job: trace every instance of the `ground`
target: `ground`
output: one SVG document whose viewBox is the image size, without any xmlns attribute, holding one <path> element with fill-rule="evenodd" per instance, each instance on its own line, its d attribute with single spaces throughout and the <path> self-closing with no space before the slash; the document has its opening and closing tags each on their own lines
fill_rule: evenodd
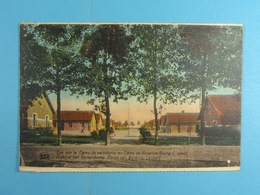
<svg viewBox="0 0 260 195">
<path fill-rule="evenodd" d="M 240 146 L 211 146 L 189 145 L 180 145 L 158 146 L 142 144 L 138 143 L 139 131 L 134 129 L 127 131 L 116 131 L 111 137 L 110 144 L 105 147 L 103 143 L 89 144 L 66 144 L 58 146 L 22 145 L 20 149 L 21 155 L 21 166 L 46 167 L 84 168 L 182 168 L 205 167 L 240 167 Z"/>
</svg>

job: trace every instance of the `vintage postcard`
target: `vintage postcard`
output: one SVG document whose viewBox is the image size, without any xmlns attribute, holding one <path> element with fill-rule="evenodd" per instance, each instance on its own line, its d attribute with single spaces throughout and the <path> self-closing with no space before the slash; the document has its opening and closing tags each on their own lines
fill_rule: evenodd
<svg viewBox="0 0 260 195">
<path fill-rule="evenodd" d="M 106 23 L 20 23 L 20 171 L 49 172 L 69 171 L 81 172 L 142 171 L 228 171 L 240 170 L 242 55 L 243 26 L 235 24 L 206 24 Z"/>
</svg>

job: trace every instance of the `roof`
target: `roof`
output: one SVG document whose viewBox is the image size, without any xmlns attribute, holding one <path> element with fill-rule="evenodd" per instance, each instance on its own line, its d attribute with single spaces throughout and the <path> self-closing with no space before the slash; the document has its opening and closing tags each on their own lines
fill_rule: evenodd
<svg viewBox="0 0 260 195">
<path fill-rule="evenodd" d="M 156 125 L 155 124 L 155 120 L 153 119 L 147 122 L 145 122 L 145 125 L 152 126 Z"/>
<path fill-rule="evenodd" d="M 159 123 L 160 125 L 164 125 L 166 120 L 166 115 L 162 115 L 160 118 Z"/>
<path fill-rule="evenodd" d="M 223 125 L 229 125 L 240 124 L 241 112 L 241 96 L 240 94 L 236 94 L 234 95 L 208 95 L 206 100 L 206 104 L 209 103 L 211 103 L 214 108 L 219 116 L 221 116 L 223 121 L 222 120 Z"/>
<path fill-rule="evenodd" d="M 61 111 L 61 120 L 64 121 L 91 121 L 94 114 L 94 111 Z M 55 114 L 54 116 L 54 120 L 57 120 L 57 118 Z"/>
<path fill-rule="evenodd" d="M 105 125 L 106 125 L 106 118 L 103 118 L 102 116 L 102 124 Z M 110 125 L 113 125 L 114 124 L 114 120 L 110 118 Z"/>
<path fill-rule="evenodd" d="M 54 109 L 52 104 L 46 92 L 42 92 L 39 96 L 37 96 L 33 99 L 31 103 L 39 98 L 45 98 L 45 101 L 46 99 L 48 105 L 51 110 L 52 113 L 55 114 L 55 109 Z M 26 111 L 28 109 L 28 105 L 20 105 L 20 109 L 24 111 Z M 30 105 L 33 106 L 33 104 Z"/>
<path fill-rule="evenodd" d="M 116 121 L 118 122 L 114 122 L 114 126 L 122 126 L 123 125 L 121 121 Z"/>
<path fill-rule="evenodd" d="M 199 113 L 187 113 L 183 112 L 181 113 L 166 113 L 166 119 L 169 125 L 170 124 L 180 124 L 185 123 L 183 124 L 188 123 L 198 123 L 198 118 L 197 120 Z"/>
<path fill-rule="evenodd" d="M 55 111 L 49 98 L 46 92 L 43 92 L 43 95 L 45 98 L 53 114 L 55 114 Z"/>
<path fill-rule="evenodd" d="M 100 113 L 95 113 L 95 115 L 96 121 L 97 121 L 101 120 L 103 123 L 102 116 Z"/>
<path fill-rule="evenodd" d="M 241 95 L 239 94 L 235 94 L 237 95 L 209 95 L 207 96 L 207 100 L 213 105 L 216 111 L 219 115 L 223 115 L 227 112 L 234 111 L 240 112 L 241 108 Z"/>
</svg>

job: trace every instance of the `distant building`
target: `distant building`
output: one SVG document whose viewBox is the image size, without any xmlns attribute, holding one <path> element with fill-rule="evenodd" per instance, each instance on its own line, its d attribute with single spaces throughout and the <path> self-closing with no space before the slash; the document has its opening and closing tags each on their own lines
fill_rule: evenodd
<svg viewBox="0 0 260 195">
<path fill-rule="evenodd" d="M 181 135 L 186 135 L 188 134 L 193 135 L 197 134 L 196 129 L 197 129 L 199 124 L 198 115 L 200 113 L 188 113 L 183 112 L 179 113 L 166 113 L 165 118 L 165 122 L 164 127 L 165 125 L 165 131 L 168 132 L 172 134 Z"/>
<path fill-rule="evenodd" d="M 120 130 L 125 128 L 125 127 L 121 121 L 117 121 L 116 123 L 114 120 L 114 127 L 116 130 Z"/>
<path fill-rule="evenodd" d="M 205 105 L 202 111 L 203 112 L 204 112 L 205 125 L 208 126 L 215 126 L 219 125 L 228 126 L 239 126 L 241 122 L 241 97 L 240 93 L 235 95 L 209 95 L 207 96 L 205 101 Z M 200 114 L 198 119 L 201 119 L 201 112 Z"/>
<path fill-rule="evenodd" d="M 21 106 L 21 109 L 25 109 L 25 111 L 21 112 L 22 114 L 20 121 L 21 119 L 21 130 L 25 130 L 34 128 L 39 127 L 53 127 L 53 114 L 55 114 L 55 112 L 52 105 L 50 100 L 47 94 L 43 93 L 40 97 L 35 98 L 29 106 L 25 108 Z"/>
<path fill-rule="evenodd" d="M 113 128 L 114 130 L 114 120 L 110 118 L 110 128 Z M 102 123 L 103 121 L 103 129 L 107 128 L 106 127 L 106 118 L 103 118 Z"/>
<path fill-rule="evenodd" d="M 98 113 L 95 113 L 96 125 L 96 130 L 104 129 L 103 119 L 102 114 Z"/>
<path fill-rule="evenodd" d="M 165 124 L 166 120 L 166 115 L 162 115 L 159 120 L 160 133 L 161 132 L 167 132 L 167 129 Z"/>
<path fill-rule="evenodd" d="M 94 111 L 82 111 L 76 110 L 78 111 L 61 111 L 60 121 L 61 123 L 61 130 L 69 131 L 71 132 L 75 131 L 80 133 L 91 132 L 96 130 L 97 128 L 95 113 Z M 54 127 L 57 128 L 57 117 L 58 116 L 54 115 Z"/>
<path fill-rule="evenodd" d="M 148 128 L 150 130 L 155 130 L 155 125 L 156 127 L 155 120 L 153 119 L 149 121 L 144 123 L 144 126 Z"/>
</svg>

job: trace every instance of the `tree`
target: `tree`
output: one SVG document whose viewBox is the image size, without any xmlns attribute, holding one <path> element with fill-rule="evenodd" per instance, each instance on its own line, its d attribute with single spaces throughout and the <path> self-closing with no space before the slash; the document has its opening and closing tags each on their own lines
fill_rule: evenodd
<svg viewBox="0 0 260 195">
<path fill-rule="evenodd" d="M 27 101 L 30 99 L 26 90 L 28 88 L 37 89 L 38 94 L 42 92 L 54 92 L 57 96 L 57 118 L 58 140 L 58 145 L 61 145 L 61 125 L 60 121 L 61 99 L 61 90 L 67 90 L 71 84 L 71 80 L 76 77 L 77 71 L 76 72 L 77 66 L 76 61 L 74 57 L 77 49 L 77 43 L 80 40 L 81 28 L 77 26 L 67 25 L 39 24 L 22 24 L 21 27 L 21 88 L 22 94 L 27 97 Z"/>
<path fill-rule="evenodd" d="M 124 126 L 127 127 L 129 126 L 129 124 L 127 120 L 124 122 Z"/>
<path fill-rule="evenodd" d="M 159 101 L 166 103 L 176 103 L 181 96 L 181 90 L 182 86 L 181 77 L 177 71 L 178 64 L 182 62 L 183 58 L 183 54 L 181 48 L 181 39 L 178 33 L 178 27 L 173 25 L 135 25 L 132 31 L 137 38 L 140 48 L 136 55 L 137 67 L 137 74 L 132 84 L 136 86 L 133 92 L 133 94 L 137 96 L 137 100 L 141 102 L 147 102 L 149 98 L 153 98 L 153 107 L 152 111 L 154 115 L 155 125 L 155 145 L 158 141 L 158 134 L 159 128 L 158 117 L 161 112 L 162 105 L 158 108 Z"/>
<path fill-rule="evenodd" d="M 135 125 L 136 124 L 132 121 L 131 120 L 130 124 L 132 127 L 132 129 Z"/>
<path fill-rule="evenodd" d="M 205 104 L 205 96 L 208 92 L 216 89 L 220 87 L 236 89 L 239 93 L 241 88 L 242 54 L 242 30 L 241 26 L 234 26 L 194 25 L 180 25 L 180 33 L 184 43 L 186 43 L 185 49 L 187 54 L 186 63 L 184 63 L 179 67 L 178 71 L 184 75 L 186 80 L 186 85 L 192 91 L 190 91 L 194 98 L 198 97 L 201 93 L 201 110 L 200 115 L 201 125 L 201 144 L 205 146 L 205 135 L 204 131 L 205 127 L 204 120 L 204 114 L 203 112 Z"/>
<path fill-rule="evenodd" d="M 132 67 L 129 56 L 130 50 L 134 48 L 133 38 L 127 26 L 106 24 L 107 25 L 96 25 L 91 34 L 85 36 L 81 51 L 82 56 L 86 58 L 87 63 L 83 64 L 81 80 L 78 84 L 79 88 L 78 92 L 83 95 L 83 93 L 96 97 L 88 102 L 94 104 L 96 98 L 100 103 L 94 107 L 98 110 L 106 115 L 106 134 L 105 145 L 107 145 L 110 126 L 110 118 L 111 114 L 110 109 L 110 99 L 112 98 L 115 103 L 120 99 L 127 100 L 127 90 L 126 86 L 127 80 L 132 71 Z"/>
<path fill-rule="evenodd" d="M 42 95 L 42 89 L 40 84 L 38 81 L 38 68 L 44 67 L 46 62 L 45 56 L 47 55 L 47 50 L 43 47 L 37 44 L 36 40 L 33 39 L 33 34 L 27 32 L 27 27 L 21 24 L 20 29 L 20 85 L 20 129 L 27 129 L 27 121 L 23 121 L 25 119 L 27 120 L 27 111 L 29 106 L 32 105 L 33 100 Z M 38 61 L 41 62 L 42 66 L 38 67 Z M 30 64 L 35 64 L 33 66 Z"/>
</svg>

